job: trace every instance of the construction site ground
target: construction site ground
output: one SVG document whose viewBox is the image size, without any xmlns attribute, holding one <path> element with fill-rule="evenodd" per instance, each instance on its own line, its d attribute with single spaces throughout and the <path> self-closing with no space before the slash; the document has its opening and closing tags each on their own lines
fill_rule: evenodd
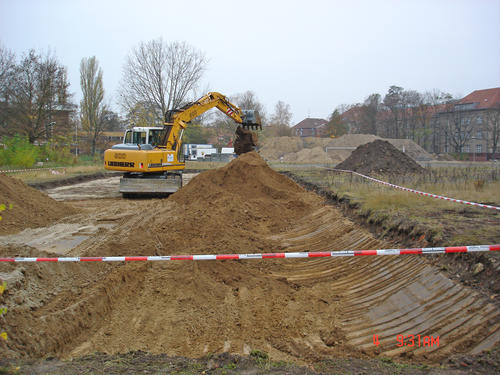
<svg viewBox="0 0 500 375">
<path fill-rule="evenodd" d="M 9 307 L 0 327 L 8 329 L 8 342 L 0 342 L 0 373 L 62 374 L 99 373 L 246 374 L 373 374 L 449 374 L 494 373 L 499 371 L 500 318 L 496 286 L 498 282 L 498 254 L 485 254 L 486 270 L 479 274 L 479 286 L 453 276 L 443 265 L 448 256 L 365 257 L 306 260 L 274 260 L 92 264 L 1 264 L 0 275 L 9 285 L 0 303 Z M 431 240 L 402 233 L 390 236 L 378 223 L 363 222 L 353 210 L 345 210 L 345 200 L 337 204 L 299 186 L 283 175 L 275 173 L 255 154 L 240 158 L 222 169 L 187 176 L 183 190 L 167 199 L 123 199 L 117 194 L 118 176 L 48 189 L 48 194 L 75 212 L 49 224 L 5 234 L 0 238 L 0 256 L 88 256 L 197 254 L 392 248 L 414 243 L 416 248 Z M 439 346 L 398 346 L 397 335 L 439 336 Z M 498 214 L 488 219 L 498 221 Z M 374 345 L 374 334 L 380 345 Z"/>
</svg>

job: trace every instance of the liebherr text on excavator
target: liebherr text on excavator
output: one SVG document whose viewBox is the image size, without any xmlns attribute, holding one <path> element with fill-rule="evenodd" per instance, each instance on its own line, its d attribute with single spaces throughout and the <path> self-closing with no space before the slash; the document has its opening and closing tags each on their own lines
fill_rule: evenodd
<svg viewBox="0 0 500 375">
<path fill-rule="evenodd" d="M 259 113 L 253 110 L 242 110 L 232 103 L 222 94 L 215 92 L 211 92 L 194 102 L 188 104 L 181 108 L 167 111 L 163 127 L 147 128 L 134 128 L 125 132 L 124 143 L 116 145 L 104 152 L 105 169 L 125 172 L 120 181 L 120 191 L 124 196 L 147 193 L 172 193 L 178 190 L 182 185 L 182 172 L 185 167 L 184 156 L 182 150 L 182 138 L 184 130 L 194 118 L 215 107 L 234 120 L 239 125 L 236 130 L 236 138 L 234 144 L 235 151 L 238 155 L 253 150 L 257 142 L 257 135 L 250 129 L 262 129 Z"/>
</svg>

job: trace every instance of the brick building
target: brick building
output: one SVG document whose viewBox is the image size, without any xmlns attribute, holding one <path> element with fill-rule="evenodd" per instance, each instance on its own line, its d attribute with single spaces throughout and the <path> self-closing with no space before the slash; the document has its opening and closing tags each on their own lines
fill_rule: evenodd
<svg viewBox="0 0 500 375">
<path fill-rule="evenodd" d="M 317 118 L 307 118 L 292 127 L 292 136 L 309 137 L 321 137 L 323 134 L 326 128 L 327 121 L 323 119 Z"/>
<path fill-rule="evenodd" d="M 434 115 L 434 121 L 437 121 L 436 134 L 432 134 L 438 141 L 438 153 L 458 153 L 465 154 L 469 160 L 482 161 L 500 158 L 500 87 L 474 91 L 457 102 L 445 105 L 443 109 Z M 496 144 L 496 150 L 493 154 Z"/>
</svg>

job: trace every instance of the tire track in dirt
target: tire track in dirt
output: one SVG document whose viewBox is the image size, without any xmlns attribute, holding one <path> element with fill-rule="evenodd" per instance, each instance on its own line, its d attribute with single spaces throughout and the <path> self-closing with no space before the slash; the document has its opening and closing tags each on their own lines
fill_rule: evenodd
<svg viewBox="0 0 500 375">
<path fill-rule="evenodd" d="M 452 281 L 419 257 L 411 256 L 394 257 L 323 259 L 308 262 L 289 264 L 286 271 L 275 275 L 293 281 L 316 283 L 331 277 L 330 291 L 342 301 L 340 326 L 346 333 L 347 343 L 368 353 L 377 353 L 387 356 L 402 355 L 406 356 L 421 355 L 429 359 L 439 360 L 452 353 L 463 351 L 466 347 L 474 354 L 493 347 L 500 341 L 500 313 L 493 304 L 474 291 Z M 303 219 L 306 223 L 276 237 L 289 244 L 292 251 L 326 251 L 346 249 L 377 248 L 384 246 L 357 229 L 346 231 L 346 224 L 335 219 L 329 206 Z M 440 336 L 440 346 L 398 347 L 397 335 Z M 372 341 L 375 334 L 379 336 L 380 348 L 375 347 Z"/>
<path fill-rule="evenodd" d="M 275 359 L 309 361 L 335 357 L 375 355 L 393 356 L 404 354 L 437 362 L 450 353 L 476 351 L 498 345 L 499 319 L 498 312 L 489 301 L 469 289 L 455 283 L 417 256 L 364 257 L 319 259 L 185 262 L 99 265 L 72 265 L 73 279 L 65 277 L 61 280 L 51 276 L 51 266 L 65 271 L 67 264 L 36 265 L 40 278 L 27 270 L 25 279 L 10 291 L 7 300 L 9 311 L 7 326 L 10 339 L 7 343 L 10 355 L 75 357 L 96 352 L 119 353 L 137 350 L 195 357 L 226 351 L 237 354 L 246 354 L 255 349 L 267 352 Z M 248 253 L 264 251 L 314 251 L 383 248 L 388 246 L 346 218 L 335 208 L 324 205 L 319 197 L 304 190 L 285 177 L 271 170 L 254 152 L 237 159 L 225 167 L 201 174 L 168 200 L 128 201 L 101 200 L 89 213 L 103 220 L 113 218 L 114 227 L 96 233 L 71 251 L 71 255 L 130 255 L 232 253 Z M 45 291 L 43 300 L 33 310 L 15 302 L 16 291 L 31 285 L 59 285 L 56 291 Z M 440 348 L 397 348 L 397 334 L 440 335 Z M 15 248 L 1 251 L 7 255 L 33 255 L 37 250 Z M 378 334 L 381 345 L 376 349 L 372 343 L 373 334 Z M 85 202 L 75 202 L 81 208 Z"/>
</svg>

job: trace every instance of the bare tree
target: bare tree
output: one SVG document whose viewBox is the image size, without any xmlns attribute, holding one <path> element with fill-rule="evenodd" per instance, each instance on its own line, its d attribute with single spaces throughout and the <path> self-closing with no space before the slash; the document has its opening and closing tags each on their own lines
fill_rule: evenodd
<svg viewBox="0 0 500 375">
<path fill-rule="evenodd" d="M 236 125 L 234 121 L 223 113 L 217 110 L 214 114 L 214 119 L 210 126 L 215 134 L 217 141 L 217 147 L 224 146 L 233 138 L 236 129 Z M 230 95 L 229 100 L 243 110 L 255 110 L 259 112 L 263 125 L 265 122 L 265 115 L 264 107 L 257 97 L 255 93 L 251 91 L 247 91 L 243 93 Z"/>
<path fill-rule="evenodd" d="M 103 72 L 94 56 L 89 58 L 82 58 L 80 65 L 80 83 L 83 95 L 83 98 L 80 103 L 80 115 L 82 127 L 87 134 L 91 144 L 91 154 L 94 155 L 96 151 L 96 146 L 99 135 L 102 133 L 105 121 L 104 116 L 108 108 L 104 103 Z"/>
<path fill-rule="evenodd" d="M 58 123 L 56 129 L 54 118 L 55 112 L 59 110 L 68 109 L 70 95 L 68 90 L 69 84 L 65 67 L 59 64 L 56 57 L 49 52 L 43 56 L 31 49 L 21 60 L 16 67 L 13 84 L 9 97 L 13 115 L 13 127 L 9 126 L 9 133 L 20 133 L 26 135 L 31 143 L 41 139 L 48 139 L 59 131 L 66 131 L 65 127 L 71 125 L 68 123 Z"/>
<path fill-rule="evenodd" d="M 445 143 L 451 145 L 456 153 L 460 153 L 464 152 L 464 147 L 468 142 L 472 135 L 473 131 L 473 126 L 470 115 L 465 111 L 461 107 L 456 101 L 451 101 L 446 104 L 446 126 L 445 135 L 446 133 Z"/>
<path fill-rule="evenodd" d="M 4 132 L 8 125 L 7 121 L 11 115 L 10 107 L 9 104 L 12 93 L 12 83 L 14 82 L 16 65 L 15 62 L 15 56 L 13 52 L 0 45 L 0 131 Z"/>
<path fill-rule="evenodd" d="M 381 98 L 379 94 L 375 93 L 369 96 L 361 107 L 362 112 L 361 133 L 377 135 L 379 133 L 377 132 L 378 116 L 381 105 Z"/>
<path fill-rule="evenodd" d="M 399 134 L 401 118 L 401 110 L 402 106 L 401 101 L 402 92 L 404 91 L 402 87 L 392 85 L 389 89 L 383 100 L 384 105 L 390 110 L 391 116 L 386 119 L 385 125 L 385 131 L 382 135 L 386 137 L 393 138 L 399 138 Z"/>
<path fill-rule="evenodd" d="M 267 117 L 266 112 L 263 105 L 259 100 L 255 93 L 249 90 L 242 93 L 237 94 L 230 96 L 230 100 L 237 105 L 242 109 L 247 110 L 255 110 L 259 112 L 261 119 L 263 124 L 267 122 Z"/>
<path fill-rule="evenodd" d="M 120 118 L 118 114 L 109 109 L 104 112 L 103 117 L 103 130 L 105 131 L 114 132 L 123 131 L 125 122 Z"/>
<path fill-rule="evenodd" d="M 273 136 L 291 136 L 291 127 L 290 129 L 292 114 L 290 105 L 285 103 L 279 100 L 275 106 L 275 110 L 270 119 L 270 125 L 273 129 Z"/>
<path fill-rule="evenodd" d="M 178 108 L 185 102 L 188 95 L 199 83 L 207 64 L 205 55 L 191 46 L 184 42 L 176 42 L 168 43 L 161 38 L 147 42 L 142 42 L 135 48 L 130 53 L 125 64 L 120 89 L 120 103 L 126 112 L 132 111 L 138 103 L 152 111 L 157 123 L 161 124 L 167 110 Z"/>
<path fill-rule="evenodd" d="M 126 115 L 126 118 L 128 126 L 135 126 L 150 127 L 158 125 L 157 120 L 154 114 L 154 108 L 149 107 L 148 103 L 144 103 L 138 102 L 135 106 L 129 109 Z"/>
<path fill-rule="evenodd" d="M 500 139 L 500 107 L 491 109 L 487 112 L 486 117 L 487 123 L 488 139 L 491 145 L 492 158 L 495 158 L 499 143 Z"/>
<path fill-rule="evenodd" d="M 363 113 L 363 109 L 361 103 L 356 103 L 354 104 L 343 104 L 339 105 L 334 109 L 341 115 L 342 121 L 347 127 L 347 133 L 356 134 L 362 133 Z"/>
<path fill-rule="evenodd" d="M 452 95 L 448 93 L 437 90 L 424 93 L 425 101 L 428 106 L 428 110 L 430 125 L 429 132 L 431 136 L 430 144 L 427 150 L 437 154 L 443 151 L 441 148 L 441 143 L 444 139 L 445 145 L 448 141 L 446 135 L 448 131 L 447 127 L 441 126 L 439 112 L 445 111 L 446 108 L 452 108 L 446 103 L 450 103 L 454 102 Z"/>
</svg>

